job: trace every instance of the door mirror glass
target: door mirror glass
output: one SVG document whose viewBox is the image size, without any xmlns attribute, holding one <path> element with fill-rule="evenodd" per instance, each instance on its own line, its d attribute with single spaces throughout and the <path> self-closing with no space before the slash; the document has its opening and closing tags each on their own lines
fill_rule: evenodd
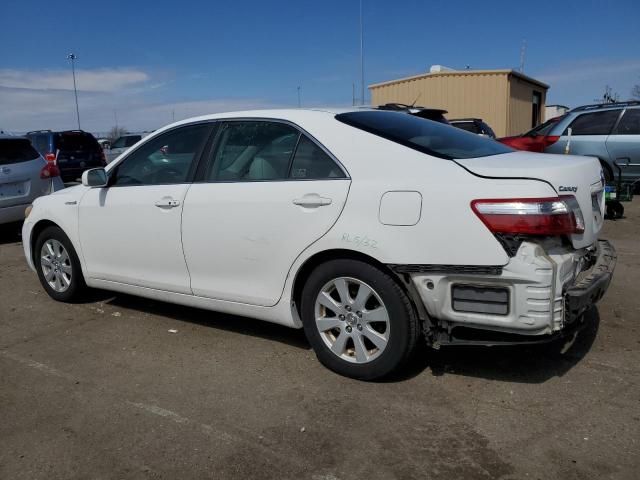
<svg viewBox="0 0 640 480">
<path fill-rule="evenodd" d="M 82 185 L 89 187 L 103 187 L 107 186 L 108 178 L 106 172 L 104 168 L 93 168 L 95 169 L 86 170 L 82 175 Z"/>
</svg>

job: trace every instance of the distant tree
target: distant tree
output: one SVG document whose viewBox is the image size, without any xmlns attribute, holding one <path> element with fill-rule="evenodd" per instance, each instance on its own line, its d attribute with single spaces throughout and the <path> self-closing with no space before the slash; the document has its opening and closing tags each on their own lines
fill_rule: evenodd
<svg viewBox="0 0 640 480">
<path fill-rule="evenodd" d="M 635 84 L 637 85 L 634 85 L 631 91 L 631 94 L 632 98 L 640 100 L 640 84 Z"/>
<path fill-rule="evenodd" d="M 119 126 L 115 126 L 110 129 L 110 130 L 107 136 L 107 137 L 110 141 L 112 143 L 120 137 L 126 134 L 126 129 L 123 127 Z"/>
</svg>

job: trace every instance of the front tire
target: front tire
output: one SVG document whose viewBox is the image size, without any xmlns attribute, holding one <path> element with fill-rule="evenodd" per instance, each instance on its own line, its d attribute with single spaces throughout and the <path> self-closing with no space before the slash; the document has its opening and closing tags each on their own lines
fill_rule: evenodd
<svg viewBox="0 0 640 480">
<path fill-rule="evenodd" d="M 381 269 L 361 261 L 343 259 L 330 261 L 317 267 L 308 278 L 302 293 L 301 310 L 305 333 L 320 362 L 328 368 L 344 376 L 365 380 L 372 380 L 386 376 L 398 368 L 408 359 L 415 348 L 419 334 L 419 322 L 409 298 L 397 282 Z"/>
<path fill-rule="evenodd" d="M 71 242 L 64 232 L 59 227 L 51 226 L 43 230 L 36 240 L 33 252 L 34 262 L 40 282 L 49 296 L 55 300 L 63 302 L 72 302 L 78 300 L 86 287 L 77 254 Z"/>
</svg>

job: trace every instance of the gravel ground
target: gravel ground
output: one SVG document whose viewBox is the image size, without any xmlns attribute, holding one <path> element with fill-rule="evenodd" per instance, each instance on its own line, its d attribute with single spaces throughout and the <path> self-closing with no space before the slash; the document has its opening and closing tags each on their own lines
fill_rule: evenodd
<svg viewBox="0 0 640 480">
<path fill-rule="evenodd" d="M 318 364 L 302 332 L 262 322 L 97 291 L 85 304 L 67 305 L 50 300 L 24 262 L 17 228 L 0 228 L 0 479 L 290 478 L 315 480 L 468 478 L 538 479 L 637 479 L 640 468 L 640 286 L 640 201 L 628 205 L 626 219 L 606 222 L 604 237 L 612 240 L 620 254 L 615 279 L 599 308 L 590 315 L 590 325 L 572 344 L 513 348 L 450 347 L 436 352 L 425 350 L 398 376 L 383 383 L 365 383 L 339 377 Z"/>
</svg>

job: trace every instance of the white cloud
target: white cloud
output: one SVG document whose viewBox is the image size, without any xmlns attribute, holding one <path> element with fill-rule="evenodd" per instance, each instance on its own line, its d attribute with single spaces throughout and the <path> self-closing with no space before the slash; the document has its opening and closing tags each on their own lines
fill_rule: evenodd
<svg viewBox="0 0 640 480">
<path fill-rule="evenodd" d="M 158 79 L 141 70 L 130 68 L 77 70 L 78 96 L 81 126 L 85 130 L 97 133 L 106 133 L 115 123 L 117 114 L 118 124 L 132 130 L 151 130 L 181 119 L 209 113 L 257 108 L 266 108 L 275 106 L 260 99 L 234 98 L 208 99 L 189 101 L 176 101 L 164 87 L 172 81 L 165 78 Z M 59 130 L 77 128 L 75 106 L 71 73 L 66 71 L 0 69 L 0 130 L 22 132 L 39 129 Z M 157 100 L 164 93 L 165 99 Z"/>
<path fill-rule="evenodd" d="M 550 89 L 547 104 L 558 103 L 573 106 L 586 103 L 592 103 L 603 94 L 607 85 L 611 87 L 613 92 L 617 92 L 622 100 L 629 99 L 631 89 L 634 84 L 640 83 L 640 59 L 617 60 L 601 59 L 592 59 L 578 62 L 568 62 L 533 73 L 534 77 L 550 85 Z"/>
<path fill-rule="evenodd" d="M 130 68 L 112 69 L 76 70 L 76 82 L 78 91 L 97 92 L 113 92 L 118 90 L 147 82 L 150 78 L 146 72 Z M 73 80 L 71 70 L 45 70 L 41 71 L 31 70 L 0 69 L 0 87 L 36 90 L 73 90 Z"/>
</svg>

